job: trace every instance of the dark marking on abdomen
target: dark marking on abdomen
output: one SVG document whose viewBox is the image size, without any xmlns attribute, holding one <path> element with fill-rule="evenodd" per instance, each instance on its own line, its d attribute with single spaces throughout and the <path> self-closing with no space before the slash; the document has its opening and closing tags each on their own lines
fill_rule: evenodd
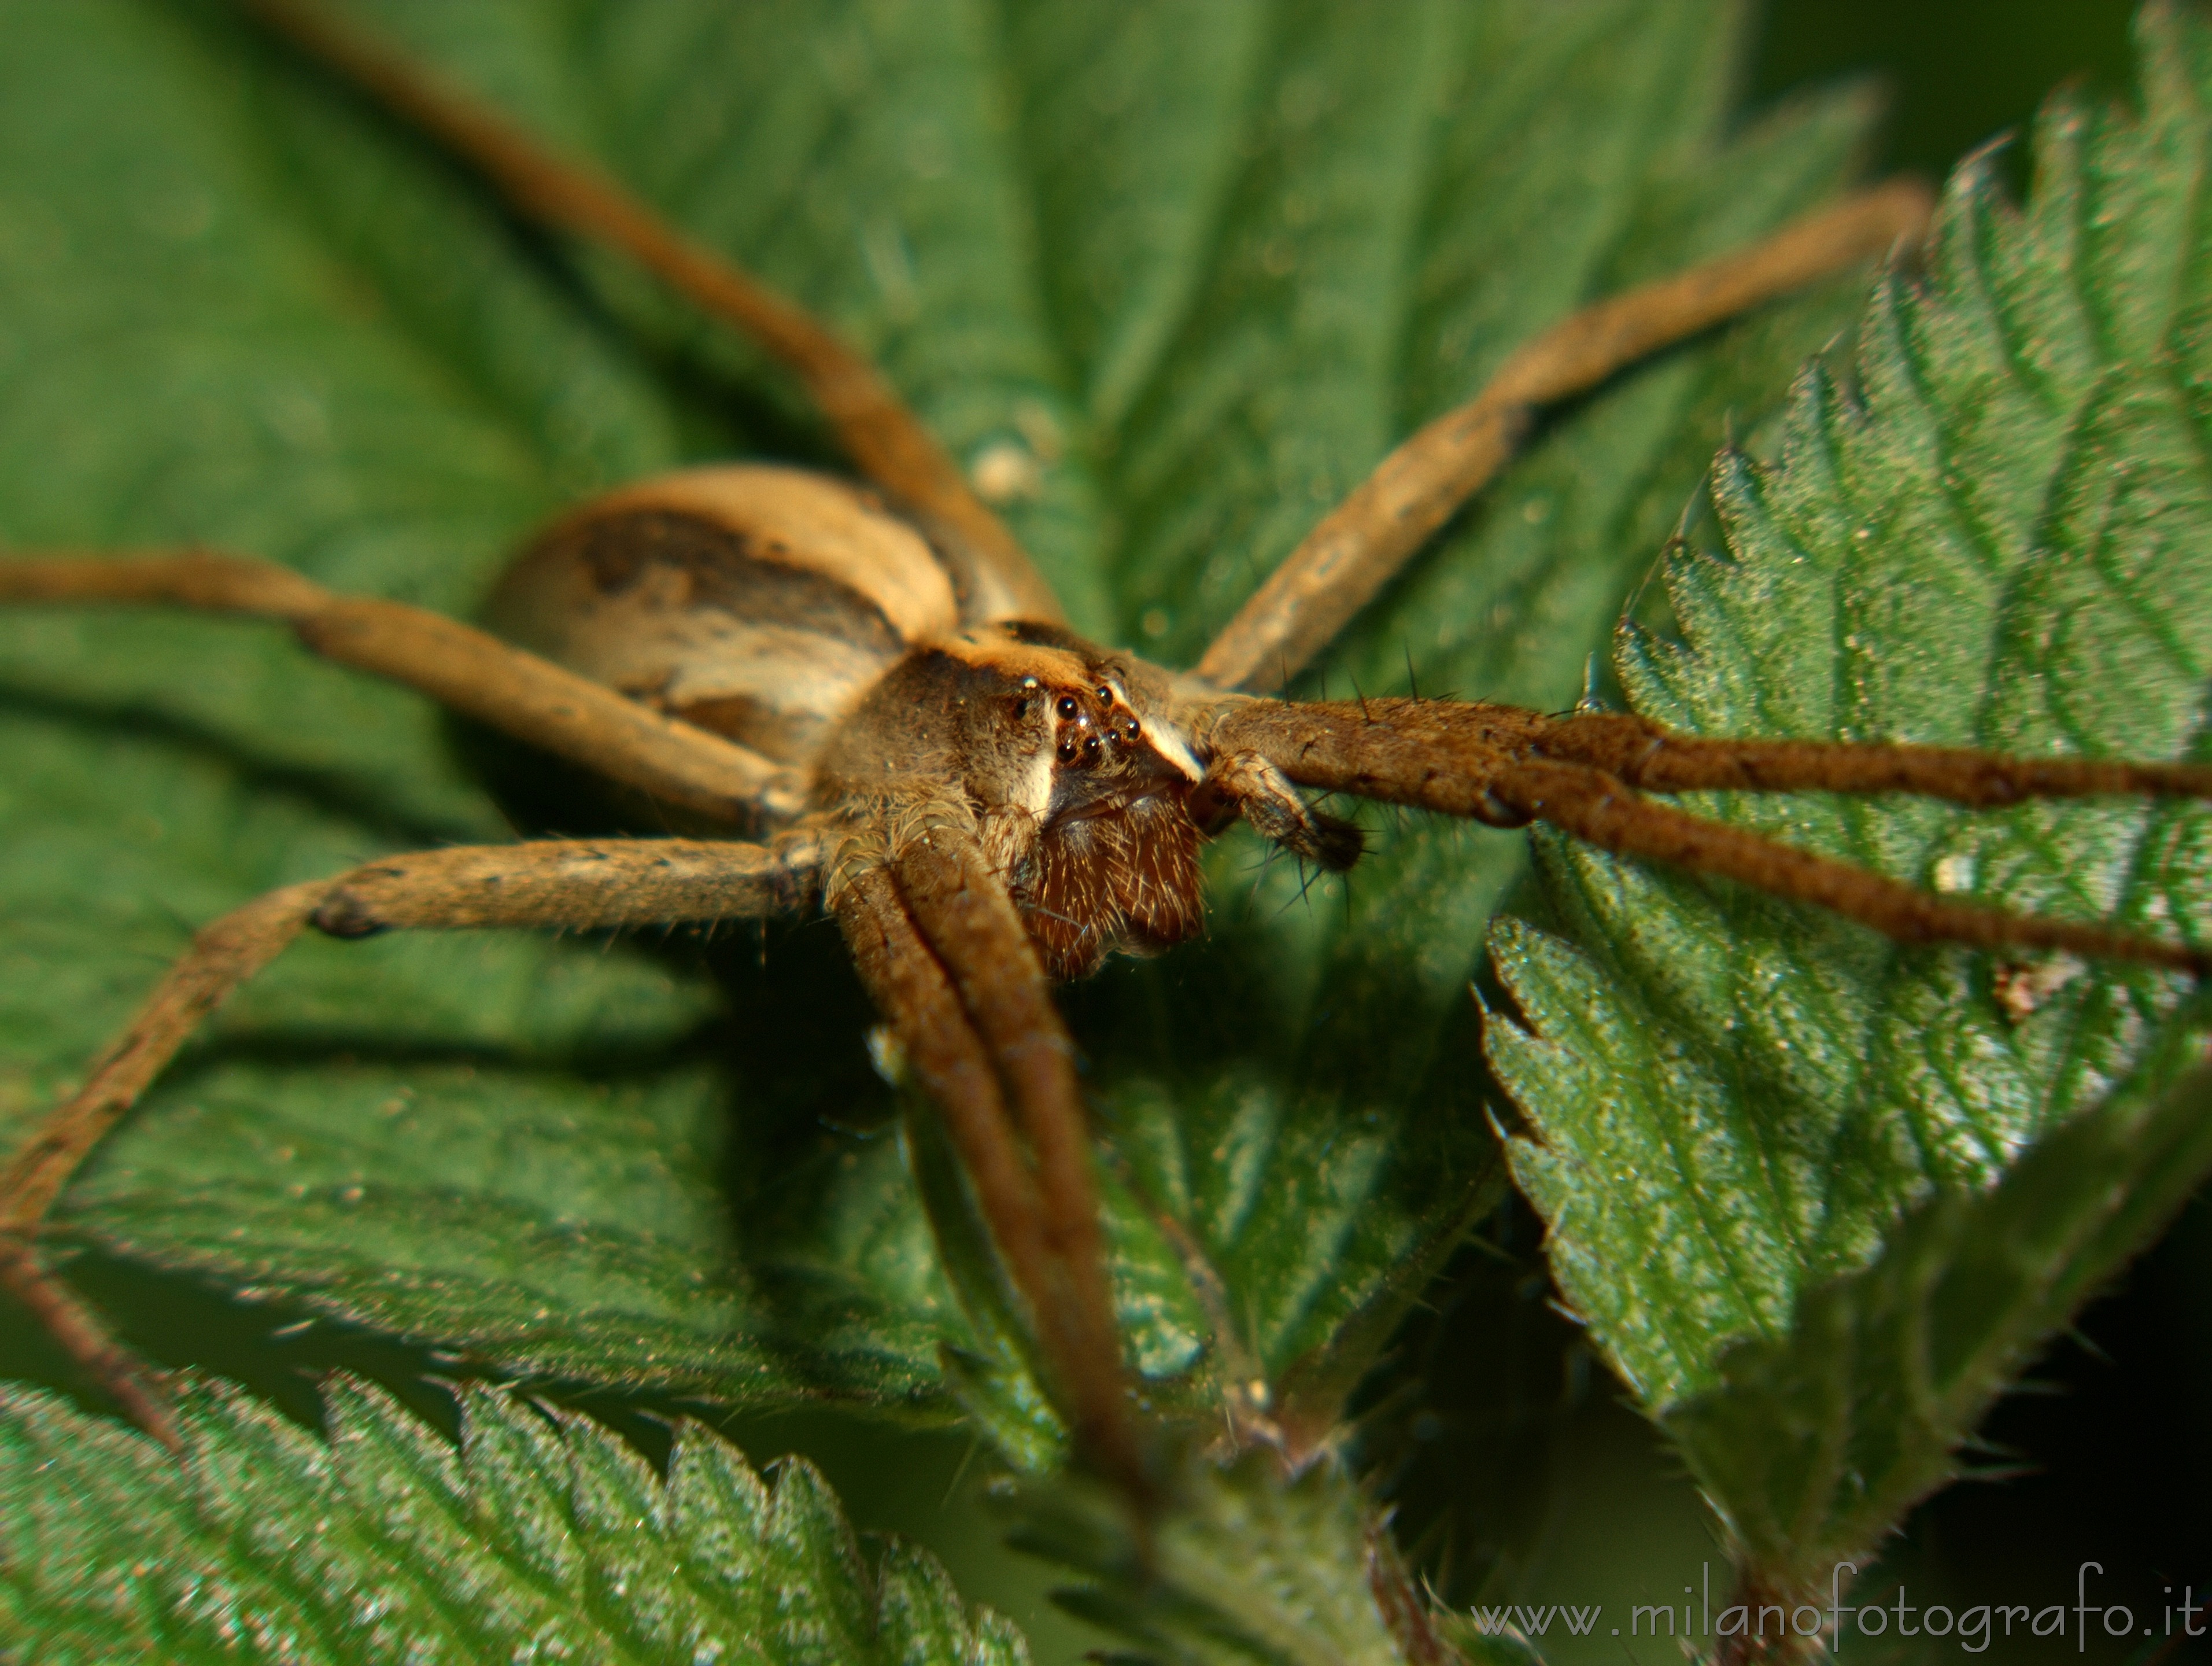
<svg viewBox="0 0 2212 1666">
<path fill-rule="evenodd" d="M 760 624 L 781 625 L 819 635 L 886 658 L 896 655 L 902 646 L 896 629 L 876 602 L 834 578 L 775 558 L 776 548 L 757 552 L 754 537 L 693 514 L 660 509 L 641 509 L 586 520 L 566 534 L 602 596 L 618 597 L 636 587 L 650 568 L 679 571 L 688 581 L 690 606 L 716 609 Z"/>
</svg>

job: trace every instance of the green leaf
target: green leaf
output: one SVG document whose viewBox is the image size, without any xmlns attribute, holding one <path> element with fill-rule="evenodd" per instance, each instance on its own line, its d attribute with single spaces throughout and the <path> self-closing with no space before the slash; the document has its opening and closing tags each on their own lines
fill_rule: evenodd
<svg viewBox="0 0 2212 1666">
<path fill-rule="evenodd" d="M 1959 1473 L 1955 1449 L 1999 1391 L 2116 1267 L 2146 1246 L 2179 1210 L 2212 1164 L 2212 1073 L 2200 1067 L 2150 1101 L 2124 1091 L 2061 1128 L 2032 1149 L 1989 1192 L 1937 1194 L 1899 1222 L 1872 1266 L 1805 1292 L 1783 1337 L 1751 1340 L 1722 1355 L 1719 1386 L 1672 1408 L 1661 1419 L 1711 1498 L 1724 1507 L 1732 1541 L 1775 1591 L 1807 1590 L 1825 1584 L 1836 1563 L 1872 1547 L 1914 1502 Z"/>
<path fill-rule="evenodd" d="M 1742 19 L 1734 3 L 1415 5 L 1389 31 L 1319 4 L 787 8 L 398 0 L 357 8 L 378 29 L 738 256 L 876 354 L 957 457 L 1020 443 L 1040 462 L 1042 495 L 1009 511 L 1086 629 L 1185 659 L 1318 511 L 1418 421 L 1469 395 L 1522 336 L 1583 300 L 1757 234 L 1834 187 L 1865 125 L 1863 99 L 1831 96 L 1737 131 L 1726 98 Z M 927 1417 L 951 1414 L 940 1360 L 998 1359 L 986 1319 L 941 1268 L 834 934 L 805 924 L 713 956 L 726 1000 L 681 948 L 452 938 L 295 949 L 220 1020 L 64 1201 L 67 1238 L 459 1352 L 478 1366 L 763 1404 L 836 1395 Z M 20 1 L 0 26 L 0 534 L 20 548 L 204 541 L 289 561 L 331 583 L 466 612 L 530 525 L 605 484 L 702 455 L 823 456 L 819 425 L 756 355 L 606 259 L 522 233 L 459 172 L 207 0 Z M 1388 828 L 1353 884 L 1306 885 L 1240 836 L 1218 846 L 1211 939 L 1069 994 L 1110 1169 L 1123 1309 L 1164 1403 L 1282 1393 L 1301 1426 L 1323 1428 L 1450 1241 L 1501 1183 L 1465 1049 L 1483 923 L 1522 867 L 1523 842 L 1478 829 Z M 319 666 L 274 631 L 196 618 L 32 613 L 0 618 L 2 1115 L 9 1137 L 75 1075 L 195 924 L 267 887 L 397 848 L 501 835 L 421 701 Z M 1564 703 L 1732 408 L 1759 409 L 1838 318 L 1838 289 L 1674 353 L 1579 405 L 1340 647 L 1325 676 Z"/>
<path fill-rule="evenodd" d="M 1226 1468 L 1200 1460 L 1186 1466 L 1176 1504 L 1150 1545 L 1139 1544 L 1121 1500 L 1102 1492 L 1066 1487 L 1025 1489 L 1013 1500 L 1018 1547 L 1081 1573 L 1084 1584 L 1054 1594 L 1066 1609 L 1139 1645 L 1139 1659 L 1173 1666 L 1393 1666 L 1405 1660 L 1444 1661 L 1452 1657 L 1431 1630 L 1425 1603 L 1399 1565 L 1381 1516 L 1333 1460 L 1285 1479 L 1276 1454 L 1255 1450 Z"/>
<path fill-rule="evenodd" d="M 683 1661 L 1026 1663 L 1020 1633 L 988 1609 L 969 1614 L 934 1560 L 896 1541 L 866 1554 L 826 1485 L 804 1460 L 787 1461 L 768 1486 L 734 1447 L 689 1421 L 676 1426 L 665 1478 L 599 1425 L 483 1388 L 463 1390 L 459 1450 L 368 1386 L 339 1377 L 328 1385 L 328 1444 L 232 1388 L 198 1383 L 185 1396 L 184 1459 L 38 1393 L 0 1388 L 0 1631 L 43 1659 L 332 1662 L 541 1657 Z"/>
<path fill-rule="evenodd" d="M 1531 1123 L 1512 1148 L 1516 1176 L 1547 1219 L 1558 1283 L 1644 1405 L 1680 1433 L 1691 1467 L 1758 1557 L 1795 1542 L 1857 1551 L 1941 1477 L 2007 1368 L 2137 1243 L 2150 1202 L 2203 1172 L 2212 1152 L 2185 1143 L 2070 1170 L 2054 1156 L 2123 1126 L 2188 1061 L 2207 1017 L 2185 979 L 2137 969 L 1899 946 L 1820 914 L 1546 842 L 1545 868 L 1563 938 L 1506 924 L 1493 939 L 1503 976 L 1528 1026 L 1492 1025 L 1489 1055 Z M 2195 17 L 2156 6 L 2143 14 L 2145 110 L 2139 119 L 2059 96 L 2037 125 L 2035 188 L 2021 212 L 2002 201 L 1983 156 L 1954 177 L 1922 279 L 1884 283 L 1860 327 L 1854 391 L 1821 365 L 1800 381 L 1770 466 L 1730 453 L 1712 476 L 1711 521 L 1693 517 L 1665 573 L 1680 640 L 1626 632 L 1619 668 L 1640 710 L 1691 732 L 1904 740 L 2020 752 L 2203 758 L 2206 675 L 2212 667 L 2212 468 L 2206 464 L 2206 164 L 2212 160 L 2212 33 Z M 2088 801 L 1972 816 L 1934 804 L 1741 796 L 1698 808 L 1936 890 L 2173 937 L 2212 915 L 2212 818 L 2202 805 Z M 1843 1437 L 1838 1393 L 1877 1385 L 1876 1354 L 1920 1337 L 1948 1359 L 1935 1390 L 1905 1386 L 1848 1412 L 1864 1500 L 1850 1501 L 1826 1450 L 1787 1481 L 1773 1449 L 1729 1449 L 1747 1427 Z M 1957 1234 L 1977 1219 L 2051 1258 L 1998 1277 Z"/>
</svg>

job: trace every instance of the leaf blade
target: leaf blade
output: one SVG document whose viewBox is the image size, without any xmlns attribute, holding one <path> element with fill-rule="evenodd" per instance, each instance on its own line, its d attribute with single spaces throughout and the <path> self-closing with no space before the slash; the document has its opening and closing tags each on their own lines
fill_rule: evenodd
<svg viewBox="0 0 2212 1666">
<path fill-rule="evenodd" d="M 462 1658 L 530 1649 L 619 1659 L 723 1658 L 768 1663 L 834 1657 L 858 1662 L 929 1658 L 1025 1663 L 1027 1645 L 1004 1619 L 965 1609 L 932 1559 L 894 1546 L 872 1567 L 819 1475 L 797 1460 L 767 1486 L 732 1446 L 692 1424 L 679 1426 L 665 1481 L 608 1432 L 573 1414 L 546 1414 L 496 1390 L 465 1390 L 459 1451 L 375 1390 L 340 1378 L 329 1387 L 330 1445 L 222 1385 L 195 1384 L 183 1407 L 188 1453 L 179 1467 L 146 1441 L 33 1392 L 0 1390 L 0 1489 L 12 1528 L 0 1569 L 0 1601 L 13 1635 L 52 1647 L 180 1660 L 398 1660 L 447 1650 Z"/>
</svg>

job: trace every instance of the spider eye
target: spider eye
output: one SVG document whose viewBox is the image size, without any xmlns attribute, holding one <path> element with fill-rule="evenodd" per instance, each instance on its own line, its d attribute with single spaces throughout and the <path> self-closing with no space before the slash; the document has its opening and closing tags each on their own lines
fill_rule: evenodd
<svg viewBox="0 0 2212 1666">
<path fill-rule="evenodd" d="M 1031 702 L 1025 697 L 1017 697 L 1012 703 L 1012 713 L 1014 720 L 1018 722 L 1025 720 Z"/>
<path fill-rule="evenodd" d="M 1114 702 L 1115 697 L 1114 689 L 1109 685 L 1101 684 L 1096 691 L 1100 700 L 1110 706 Z"/>
<path fill-rule="evenodd" d="M 1062 695 L 1058 701 L 1057 710 L 1060 717 L 1064 720 L 1071 721 L 1078 716 L 1079 710 L 1079 702 L 1071 695 Z"/>
</svg>

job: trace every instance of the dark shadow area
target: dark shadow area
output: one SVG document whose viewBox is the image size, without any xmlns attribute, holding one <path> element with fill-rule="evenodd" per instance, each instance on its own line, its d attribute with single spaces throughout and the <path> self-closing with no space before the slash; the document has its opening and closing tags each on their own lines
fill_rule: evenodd
<svg viewBox="0 0 2212 1666">
<path fill-rule="evenodd" d="M 1553 1309 L 1549 1276 L 1539 1252 L 1543 1225 L 1515 1194 L 1508 1197 L 1459 1251 L 1426 1304 L 1401 1327 L 1387 1360 L 1355 1399 L 1356 1462 L 1393 1516 L 1399 1542 L 1447 1602 L 1458 1606 L 1522 1596 L 1541 1555 L 1576 1428 L 1621 1393 L 1571 1323 Z"/>
<path fill-rule="evenodd" d="M 1394 1517 L 1400 1542 L 1451 1603 L 1593 1602 L 1667 1602 L 1682 1578 L 1726 1580 L 1726 1555 L 1686 1477 L 1571 1320 L 1558 1312 L 1540 1251 L 1541 1224 L 1516 1196 L 1486 1221 L 1433 1292 L 1432 1304 L 1401 1327 L 1389 1359 L 1362 1391 L 1355 1460 Z M 1964 1462 L 1992 1478 L 1959 1481 L 1922 1504 L 1856 1583 L 1859 1602 L 1966 1609 L 1978 1604 L 2069 1607 L 2081 1579 L 2098 1610 L 2124 1604 L 2133 1619 L 2125 1637 L 2102 1636 L 2094 1613 L 2086 1657 L 2110 1663 L 2211 1662 L 2212 1540 L 2212 1189 L 2207 1189 L 2115 1292 L 2090 1307 L 1993 1412 Z M 1948 1659 L 1959 1642 L 1852 1638 L 1863 1662 Z M 2055 1659 L 2057 1639 L 2033 1639 L 2021 1616 L 2010 1645 L 1999 1634 L 1985 1659 Z M 1625 1639 L 1545 1639 L 1553 1659 L 1618 1658 Z M 2185 1596 L 2199 1603 L 2200 1639 L 2182 1635 Z M 2079 1633 L 2069 1629 L 2062 1652 L 2080 1658 Z M 1592 1554 L 1590 1518 L 1603 1523 Z"/>
<path fill-rule="evenodd" d="M 2212 1663 L 2212 1611 L 2201 1612 L 2195 1624 L 2209 1634 L 2196 1640 L 2179 1635 L 2185 1592 L 2201 1606 L 2212 1599 L 2212 1187 L 2200 1192 L 2161 1243 L 2129 1270 L 2118 1289 L 2083 1312 L 2070 1335 L 2056 1341 L 1985 1423 L 1972 1464 L 2016 1472 L 2002 1481 L 1959 1482 L 1916 1510 L 1872 1584 L 1892 1591 L 1902 1581 L 1912 1601 L 2072 1605 L 2086 1564 L 2088 1598 L 2100 1608 L 2126 1604 L 2135 1620 L 2125 1639 L 2099 1637 L 2103 1620 L 2092 1619 L 2089 1651 L 2115 1660 Z"/>
<path fill-rule="evenodd" d="M 55 1257 L 74 1290 L 113 1322 L 124 1341 L 158 1369 L 193 1371 L 232 1381 L 263 1398 L 305 1428 L 322 1426 L 319 1379 L 331 1371 L 349 1371 L 378 1383 L 416 1414 L 450 1436 L 458 1432 L 456 1405 L 442 1382 L 477 1375 L 460 1357 L 373 1330 L 331 1321 L 296 1299 L 249 1301 L 229 1295 L 194 1275 L 162 1271 L 96 1250 L 64 1251 Z M 12 1299 L 0 1292 L 0 1376 L 58 1389 L 88 1413 L 113 1416 L 113 1408 Z"/>
<path fill-rule="evenodd" d="M 2008 130 L 2023 135 L 2043 97 L 2061 82 L 2078 82 L 2105 95 L 2124 93 L 2135 82 L 2128 33 L 2136 0 L 1768 0 L 1749 68 L 1747 102 L 1755 109 L 1799 87 L 1860 75 L 1875 76 L 1892 101 L 1873 160 L 1881 171 L 1911 170 L 1940 181 L 1960 156 Z"/>
<path fill-rule="evenodd" d="M 394 1035 L 391 1029 L 355 1030 L 330 1026 L 232 1026 L 204 1042 L 190 1044 L 161 1079 L 172 1091 L 188 1087 L 198 1077 L 227 1064 L 241 1063 L 278 1068 L 301 1068 L 321 1065 L 436 1067 L 471 1067 L 496 1070 L 556 1073 L 589 1082 L 611 1084 L 658 1076 L 686 1061 L 722 1055 L 722 1022 L 714 1018 L 672 1043 L 631 1048 L 599 1044 L 574 1049 L 529 1050 L 453 1041 L 416 1040 Z"/>
</svg>

